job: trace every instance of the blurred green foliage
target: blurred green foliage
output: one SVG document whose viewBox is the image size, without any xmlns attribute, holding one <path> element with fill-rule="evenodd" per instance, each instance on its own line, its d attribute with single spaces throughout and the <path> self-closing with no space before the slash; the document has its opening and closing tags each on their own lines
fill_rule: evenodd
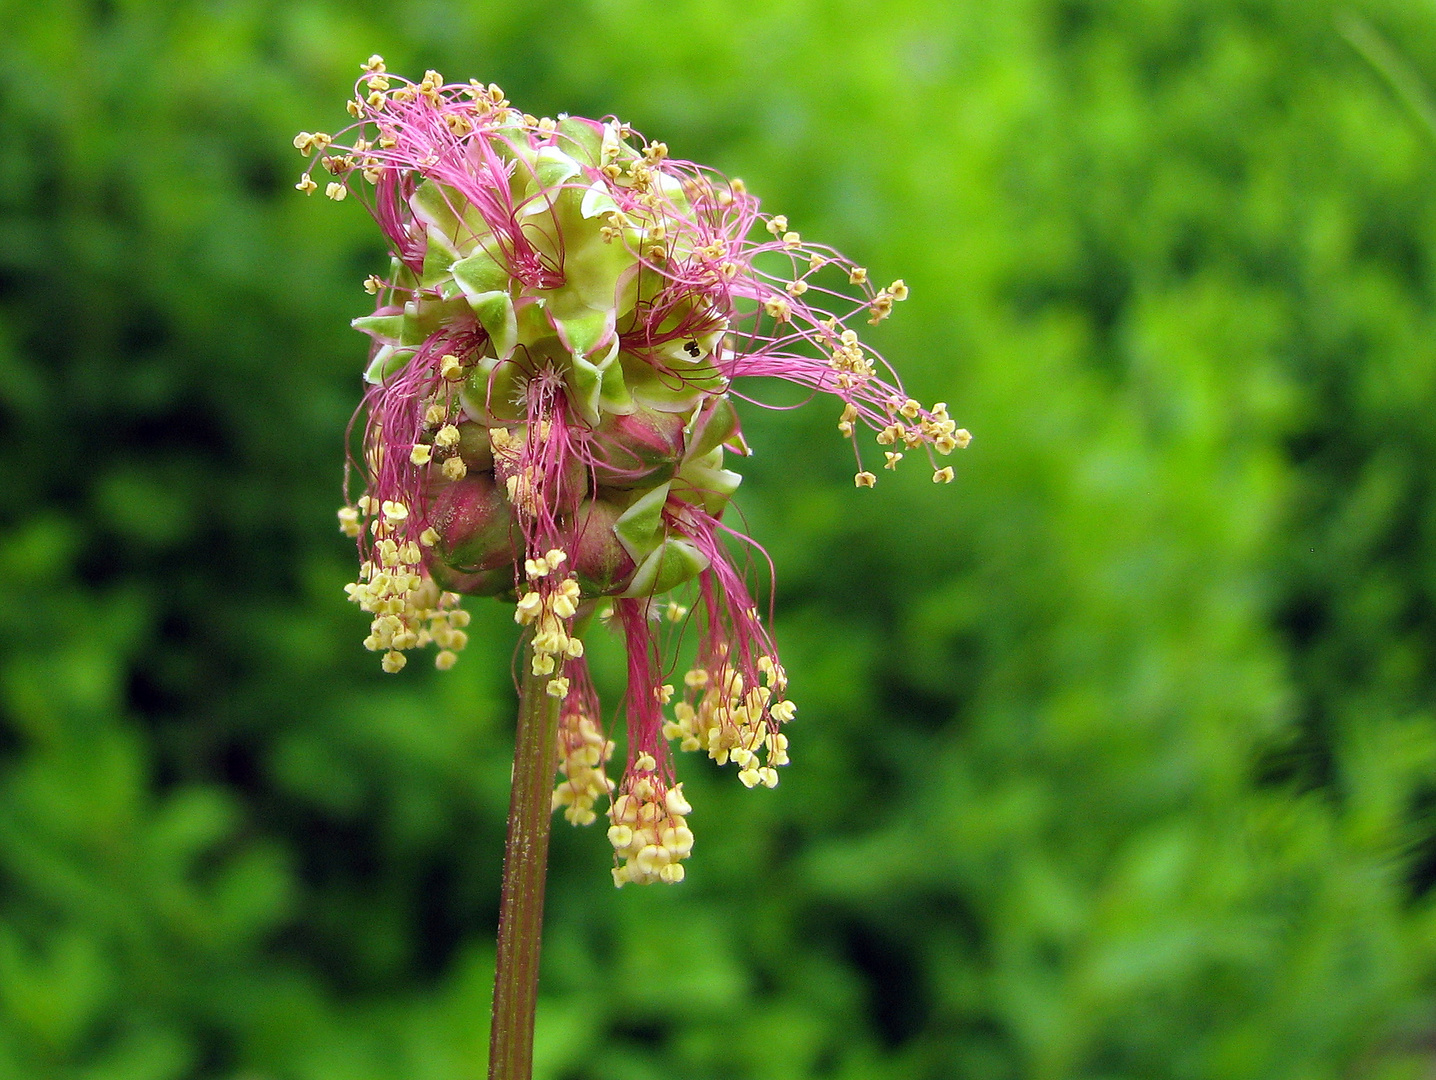
<svg viewBox="0 0 1436 1080">
<path fill-rule="evenodd" d="M 530 113 L 617 114 L 682 155 L 743 176 L 771 209 L 914 291 L 878 340 L 922 398 L 943 398 L 977 437 L 952 488 L 934 489 L 920 468 L 858 493 L 829 409 L 744 417 L 755 448 L 739 503 L 778 565 L 777 630 L 801 710 L 782 787 L 749 793 L 701 760 L 683 759 L 699 844 L 682 887 L 612 890 L 602 834 L 557 826 L 537 1051 L 544 1080 L 833 1077 L 845 1080 L 1296 1080 L 1430 1077 L 1436 1055 L 1436 425 L 1436 141 L 1340 27 L 1364 26 L 1424 77 L 1436 77 L 1436 7 L 1394 0 L 1354 0 L 1351 14 L 1314 0 L 891 0 L 542 0 L 482 5 L 433 0 L 0 0 L 0 888 L 0 1076 L 44 1080 L 442 1080 L 482 1077 L 511 735 L 513 622 L 499 604 L 474 602 L 473 643 L 456 671 L 381 676 L 343 595 L 353 553 L 334 527 L 344 430 L 366 343 L 348 328 L 381 249 L 360 208 L 299 197 L 293 132 L 343 126 L 342 100 L 364 56 L 381 51 L 396 71 L 497 80 Z M 608 701 L 622 690 L 616 645 L 592 648 Z"/>
</svg>

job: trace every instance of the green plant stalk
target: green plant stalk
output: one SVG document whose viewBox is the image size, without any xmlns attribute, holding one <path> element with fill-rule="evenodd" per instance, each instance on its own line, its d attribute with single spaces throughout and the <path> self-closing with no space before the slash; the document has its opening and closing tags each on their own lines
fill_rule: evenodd
<svg viewBox="0 0 1436 1080">
<path fill-rule="evenodd" d="M 526 634 L 522 650 L 523 679 L 520 686 L 516 743 L 504 863 L 491 1026 L 489 1080 L 531 1080 L 533 1045 L 547 861 L 552 817 L 551 799 L 556 768 L 556 742 L 560 700 L 545 692 L 549 677 L 531 674 L 529 638 Z"/>
</svg>

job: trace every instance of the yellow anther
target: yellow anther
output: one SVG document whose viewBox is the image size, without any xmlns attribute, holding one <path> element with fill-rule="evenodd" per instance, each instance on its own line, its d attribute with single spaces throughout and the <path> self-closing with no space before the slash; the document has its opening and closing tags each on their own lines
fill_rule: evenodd
<svg viewBox="0 0 1436 1080">
<path fill-rule="evenodd" d="M 903 459 L 904 454 L 900 452 L 890 452 L 885 452 L 886 462 L 884 468 L 890 470 L 895 470 L 898 463 Z"/>
<path fill-rule="evenodd" d="M 546 689 L 547 695 L 557 698 L 562 699 L 567 697 L 569 692 L 569 680 L 565 677 L 560 677 L 549 680 Z"/>
<path fill-rule="evenodd" d="M 367 293 L 371 295 L 375 295 L 385 287 L 385 281 L 377 276 L 371 274 L 364 280 L 364 288 Z"/>
<path fill-rule="evenodd" d="M 635 771 L 642 772 L 651 772 L 655 770 L 657 766 L 656 759 L 650 754 L 643 752 L 635 759 L 633 767 Z"/>
<path fill-rule="evenodd" d="M 860 471 L 855 476 L 855 486 L 859 488 L 869 488 L 874 487 L 876 480 L 875 474 L 867 471 Z"/>
<path fill-rule="evenodd" d="M 435 529 L 428 527 L 420 534 L 420 541 L 423 545 L 431 547 L 435 545 L 440 539 L 439 535 Z"/>
<path fill-rule="evenodd" d="M 446 459 L 441 467 L 445 476 L 452 481 L 461 480 L 467 473 L 467 466 L 461 457 L 456 456 Z"/>
<path fill-rule="evenodd" d="M 436 403 L 428 406 L 425 413 L 425 424 L 431 426 L 439 424 L 446 420 L 448 414 L 448 410 L 446 406 Z"/>
<path fill-rule="evenodd" d="M 857 285 L 866 283 L 868 279 L 866 269 L 862 267 L 854 267 L 849 274 L 849 283 Z"/>
<path fill-rule="evenodd" d="M 778 236 L 787 231 L 788 225 L 788 219 L 783 215 L 776 215 L 767 223 L 766 227 L 769 232 L 775 236 Z"/>
<path fill-rule="evenodd" d="M 516 602 L 515 620 L 522 624 L 532 622 L 538 615 L 542 607 L 542 599 L 537 592 L 528 592 Z"/>
<path fill-rule="evenodd" d="M 799 279 L 788 283 L 786 287 L 786 291 L 790 296 L 797 297 L 805 293 L 809 288 L 808 283 L 804 280 Z"/>
<path fill-rule="evenodd" d="M 382 510 L 384 518 L 391 524 L 397 524 L 407 519 L 409 514 L 408 508 L 401 502 L 387 500 L 382 503 Z"/>
<path fill-rule="evenodd" d="M 307 172 L 301 178 L 299 182 L 295 184 L 296 189 L 307 195 L 311 194 L 317 189 L 318 185 Z"/>
<path fill-rule="evenodd" d="M 463 366 L 457 357 L 451 354 L 446 354 L 441 358 L 440 369 L 441 377 L 449 381 L 461 381 L 464 377 Z"/>
<path fill-rule="evenodd" d="M 545 556 L 537 559 L 531 558 L 525 559 L 525 569 L 526 575 L 531 581 L 547 576 L 551 568 Z"/>
<path fill-rule="evenodd" d="M 665 616 L 669 622 L 676 623 L 681 622 L 688 614 L 688 608 L 679 604 L 675 601 L 670 601 L 667 606 L 665 612 Z"/>
<path fill-rule="evenodd" d="M 396 673 L 405 666 L 407 659 L 401 652 L 393 650 L 387 651 L 381 661 L 381 667 L 387 673 Z"/>
<path fill-rule="evenodd" d="M 660 703 L 665 705 L 671 702 L 674 691 L 674 687 L 670 684 L 664 684 L 654 689 L 655 696 Z"/>
<path fill-rule="evenodd" d="M 411 450 L 410 459 L 413 464 L 421 466 L 430 463 L 432 456 L 432 448 L 426 444 L 418 443 L 413 446 Z"/>
<path fill-rule="evenodd" d="M 533 676 L 544 676 L 552 674 L 555 669 L 555 659 L 551 654 L 543 653 L 537 653 L 532 657 L 531 666 Z"/>
<path fill-rule="evenodd" d="M 361 65 L 361 69 L 368 74 L 377 74 L 386 71 L 385 61 L 380 54 L 373 54 Z"/>
<path fill-rule="evenodd" d="M 801 238 L 799 232 L 793 231 L 784 233 L 782 237 L 782 241 L 785 247 L 789 249 L 795 249 L 801 246 Z"/>
<path fill-rule="evenodd" d="M 434 437 L 434 445 L 447 450 L 457 445 L 460 440 L 460 434 L 456 425 L 446 424 L 437 431 Z"/>
<path fill-rule="evenodd" d="M 933 475 L 933 483 L 951 483 L 954 478 L 954 472 L 953 467 L 949 466 L 935 471 Z"/>
<path fill-rule="evenodd" d="M 331 181 L 326 187 L 326 196 L 335 201 L 342 201 L 347 195 L 347 188 L 340 183 Z"/>
<path fill-rule="evenodd" d="M 964 449 L 972 442 L 972 436 L 970 432 L 965 429 L 959 428 L 953 436 L 959 449 Z"/>
<path fill-rule="evenodd" d="M 791 306 L 786 298 L 779 296 L 772 296 L 764 300 L 764 308 L 767 313 L 778 322 L 784 322 L 789 320 L 791 316 Z"/>
<path fill-rule="evenodd" d="M 894 301 L 903 301 L 908 298 L 909 290 L 902 279 L 898 279 L 889 286 L 887 291 Z"/>
<path fill-rule="evenodd" d="M 343 507 L 338 510 L 339 528 L 345 536 L 358 537 L 362 532 L 358 510 L 353 507 Z"/>
<path fill-rule="evenodd" d="M 544 559 L 548 564 L 551 569 L 557 569 L 561 564 L 567 560 L 567 555 L 562 549 L 554 548 L 545 553 Z"/>
<path fill-rule="evenodd" d="M 903 402 L 898 411 L 905 417 L 909 419 L 913 419 L 917 417 L 921 410 L 920 403 L 914 399 L 909 398 Z"/>
</svg>

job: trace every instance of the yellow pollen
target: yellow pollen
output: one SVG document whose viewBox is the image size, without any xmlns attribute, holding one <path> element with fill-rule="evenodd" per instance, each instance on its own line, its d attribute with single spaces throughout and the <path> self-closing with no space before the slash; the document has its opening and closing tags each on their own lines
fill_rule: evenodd
<svg viewBox="0 0 1436 1080">
<path fill-rule="evenodd" d="M 468 471 L 467 466 L 462 458 L 456 456 L 446 459 L 441 467 L 444 474 L 450 481 L 457 481 L 464 478 Z"/>
<path fill-rule="evenodd" d="M 425 444 L 420 443 L 414 445 L 411 450 L 410 459 L 413 464 L 422 466 L 430 462 L 432 455 L 432 448 Z"/>
<path fill-rule="evenodd" d="M 441 359 L 440 370 L 441 377 L 449 381 L 460 381 L 464 378 L 463 366 L 457 357 L 451 354 L 447 354 Z"/>
</svg>

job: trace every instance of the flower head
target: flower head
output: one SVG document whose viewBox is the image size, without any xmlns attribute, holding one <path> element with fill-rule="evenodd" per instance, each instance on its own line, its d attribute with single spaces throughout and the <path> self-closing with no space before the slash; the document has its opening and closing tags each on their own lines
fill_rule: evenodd
<svg viewBox="0 0 1436 1080">
<path fill-rule="evenodd" d="M 941 404 L 923 408 L 848 323 L 879 323 L 909 294 L 903 281 L 874 289 L 866 270 L 763 212 L 741 182 L 678 159 L 614 119 L 537 118 L 516 112 L 496 85 L 448 84 L 432 70 L 416 83 L 390 75 L 378 56 L 368 61 L 348 109 L 358 122 L 338 137 L 302 132 L 294 145 L 315 159 L 296 187 L 311 194 L 316 165 L 330 173 L 329 198 L 354 196 L 368 206 L 392 248 L 389 272 L 365 281 L 378 306 L 353 324 L 373 340 L 362 417 L 364 493 L 339 512 L 342 529 L 358 541 L 362 567 L 348 595 L 373 617 L 367 644 L 396 672 L 410 649 L 435 644 L 439 668 L 451 667 L 466 640 L 460 595 L 506 596 L 533 637 L 525 662 L 562 703 L 556 805 L 577 825 L 596 820 L 598 800 L 610 798 L 608 835 L 618 855 L 615 882 L 679 881 L 692 844 L 687 802 L 673 774 L 669 742 L 735 766 L 745 786 L 775 786 L 788 749 L 782 727 L 795 713 L 777 651 L 730 550 L 748 540 L 722 520 L 741 478 L 725 464 L 748 453 L 732 401 L 737 381 L 753 375 L 782 379 L 842 403 L 837 429 L 854 444 L 859 488 L 877 481 L 863 466 L 860 437 L 873 435 L 890 470 L 912 449 L 926 451 L 939 483 L 953 478 L 935 459 L 969 442 Z M 599 612 L 625 636 L 629 659 L 627 762 L 617 785 L 604 772 L 612 752 L 583 655 L 583 628 Z M 679 689 L 662 683 L 665 614 L 698 627 L 698 656 Z M 694 595 L 693 613 L 659 597 L 682 585 Z"/>
</svg>

